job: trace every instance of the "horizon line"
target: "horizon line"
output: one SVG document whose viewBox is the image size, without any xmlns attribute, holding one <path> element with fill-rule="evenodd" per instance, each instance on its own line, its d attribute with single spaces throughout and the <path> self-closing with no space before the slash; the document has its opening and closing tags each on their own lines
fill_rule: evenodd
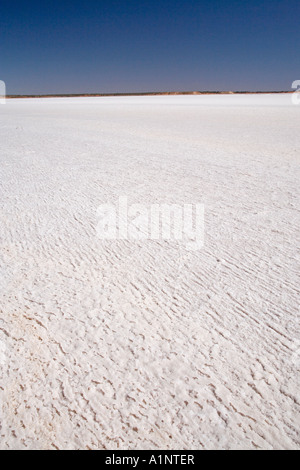
<svg viewBox="0 0 300 470">
<path fill-rule="evenodd" d="M 169 95 L 206 95 L 229 94 L 284 94 L 293 93 L 293 91 L 287 91 L 283 90 L 281 91 L 175 91 L 153 92 L 140 92 L 108 93 L 62 93 L 30 94 L 14 94 L 6 95 L 6 98 L 10 99 L 19 98 L 30 98 L 73 97 L 98 97 L 139 96 Z"/>
</svg>

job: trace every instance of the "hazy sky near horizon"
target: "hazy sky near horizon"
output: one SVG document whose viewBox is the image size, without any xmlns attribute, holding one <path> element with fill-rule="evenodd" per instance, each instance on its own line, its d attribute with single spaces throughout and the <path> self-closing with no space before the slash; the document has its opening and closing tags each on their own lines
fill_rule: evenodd
<svg viewBox="0 0 300 470">
<path fill-rule="evenodd" d="M 292 82 L 300 78 L 300 56 L 299 51 L 300 29 L 300 0 L 231 0 L 227 1 L 165 0 L 156 1 L 134 0 L 38 1 L 11 1 L 1 0 L 0 21 L 0 79 L 6 82 L 7 94 L 103 93 L 122 92 L 215 90 L 257 91 L 278 90 L 290 90 Z"/>
</svg>

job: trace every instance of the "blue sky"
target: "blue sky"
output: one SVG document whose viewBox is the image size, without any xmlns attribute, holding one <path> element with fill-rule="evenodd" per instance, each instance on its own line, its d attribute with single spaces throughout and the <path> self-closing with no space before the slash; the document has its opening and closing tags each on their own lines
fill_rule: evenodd
<svg viewBox="0 0 300 470">
<path fill-rule="evenodd" d="M 8 94 L 81 93 L 211 90 L 290 90 L 292 81 L 300 78 L 300 56 L 299 52 L 300 34 L 300 0 L 222 1 L 167 0 L 153 1 L 144 0 L 72 1 L 12 1 L 1 0 L 0 23 L 0 80 L 5 80 Z"/>
</svg>

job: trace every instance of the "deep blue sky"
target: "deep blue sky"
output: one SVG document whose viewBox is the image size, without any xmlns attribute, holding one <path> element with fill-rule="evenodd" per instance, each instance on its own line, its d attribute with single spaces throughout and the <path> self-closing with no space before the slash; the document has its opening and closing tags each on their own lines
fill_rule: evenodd
<svg viewBox="0 0 300 470">
<path fill-rule="evenodd" d="M 166 91 L 171 90 L 289 90 L 293 80 L 300 79 L 300 0 L 231 0 L 227 1 L 175 0 L 120 0 L 26 1 L 1 0 L 0 17 L 0 79 L 6 82 L 8 94 L 20 94 Z"/>
</svg>

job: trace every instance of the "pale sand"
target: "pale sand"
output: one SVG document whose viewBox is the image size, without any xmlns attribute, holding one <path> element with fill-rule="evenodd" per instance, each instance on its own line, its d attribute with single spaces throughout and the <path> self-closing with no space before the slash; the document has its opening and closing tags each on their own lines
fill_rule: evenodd
<svg viewBox="0 0 300 470">
<path fill-rule="evenodd" d="M 292 106 L 290 95 L 186 96 L 7 100 L 6 106 L 0 106 L 0 185 L 0 257 L 0 347 L 2 410 L 1 448 L 6 449 L 199 449 L 294 449 L 299 448 L 299 369 L 300 361 L 298 260 L 296 247 L 299 234 L 299 140 L 300 106 Z M 181 243 L 160 241 L 101 241 L 96 236 L 96 208 L 103 202 L 115 203 L 120 195 L 126 195 L 131 203 L 205 203 L 205 247 L 198 251 L 187 251 Z"/>
</svg>

